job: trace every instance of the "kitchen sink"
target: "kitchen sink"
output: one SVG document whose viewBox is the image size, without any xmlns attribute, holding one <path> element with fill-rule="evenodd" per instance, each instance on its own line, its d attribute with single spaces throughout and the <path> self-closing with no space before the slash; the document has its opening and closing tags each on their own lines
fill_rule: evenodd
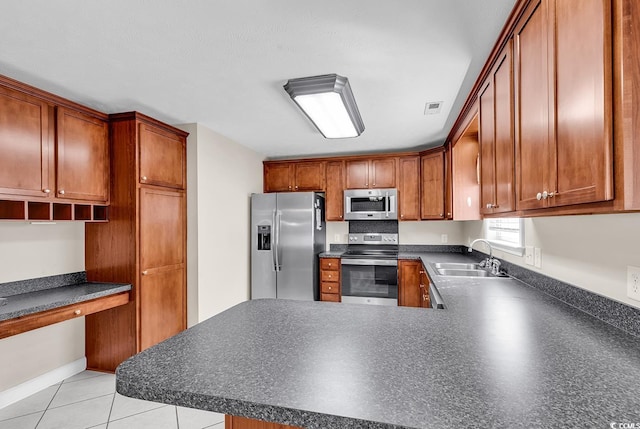
<svg viewBox="0 0 640 429">
<path fill-rule="evenodd" d="M 434 263 L 433 265 L 437 270 L 442 269 L 465 270 L 477 270 L 481 268 L 477 264 L 465 263 Z"/>
<path fill-rule="evenodd" d="M 438 273 L 443 276 L 469 277 L 497 277 L 490 272 L 480 269 L 437 269 Z"/>
</svg>

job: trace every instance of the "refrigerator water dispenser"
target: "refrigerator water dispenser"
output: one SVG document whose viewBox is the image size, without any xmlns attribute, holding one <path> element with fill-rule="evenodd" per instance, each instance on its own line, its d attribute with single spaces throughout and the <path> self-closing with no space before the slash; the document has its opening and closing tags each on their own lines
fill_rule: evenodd
<svg viewBox="0 0 640 429">
<path fill-rule="evenodd" d="M 271 250 L 271 225 L 258 225 L 258 250 Z"/>
</svg>

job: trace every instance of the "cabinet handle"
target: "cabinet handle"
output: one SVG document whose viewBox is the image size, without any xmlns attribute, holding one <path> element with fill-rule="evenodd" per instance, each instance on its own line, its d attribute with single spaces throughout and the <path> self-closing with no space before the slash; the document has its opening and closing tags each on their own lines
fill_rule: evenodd
<svg viewBox="0 0 640 429">
<path fill-rule="evenodd" d="M 66 192 L 62 189 L 58 191 L 59 194 L 64 195 L 65 193 Z"/>
<path fill-rule="evenodd" d="M 147 180 L 147 176 L 142 176 L 141 179 L 142 181 L 146 181 Z"/>
<path fill-rule="evenodd" d="M 377 186 L 375 185 L 377 184 L 373 183 L 373 187 Z"/>
<path fill-rule="evenodd" d="M 339 215 L 339 217 L 341 220 L 343 216 L 341 215 Z"/>
<path fill-rule="evenodd" d="M 368 183 L 365 183 L 365 187 L 368 187 Z"/>
<path fill-rule="evenodd" d="M 291 190 L 292 188 L 291 184 L 290 186 L 289 184 L 288 189 Z"/>
<path fill-rule="evenodd" d="M 330 278 L 332 278 L 332 275 L 330 274 L 327 276 Z"/>
<path fill-rule="evenodd" d="M 443 218 L 441 217 L 444 217 L 443 213 L 441 213 L 440 212 L 439 217 Z"/>
<path fill-rule="evenodd" d="M 79 309 L 75 310 L 74 313 L 75 315 L 79 315 L 81 314 L 81 310 Z"/>
<path fill-rule="evenodd" d="M 451 213 L 449 211 L 447 214 L 447 217 L 451 217 Z"/>
<path fill-rule="evenodd" d="M 49 194 L 51 191 L 50 189 L 43 189 L 43 193 Z"/>
<path fill-rule="evenodd" d="M 328 263 L 328 266 L 331 267 L 332 265 L 332 263 Z"/>
<path fill-rule="evenodd" d="M 300 189 L 299 188 L 296 184 L 295 189 L 296 190 Z"/>
<path fill-rule="evenodd" d="M 142 275 L 147 275 L 148 273 L 147 269 L 146 271 L 145 269 L 143 272 L 142 270 Z"/>
<path fill-rule="evenodd" d="M 557 192 L 550 192 L 548 195 L 549 198 L 551 198 L 555 196 L 556 194 L 557 196 Z"/>
<path fill-rule="evenodd" d="M 328 290 L 332 290 L 332 287 L 330 286 L 329 285 Z"/>
<path fill-rule="evenodd" d="M 550 197 L 553 197 L 556 193 L 553 192 L 549 193 L 546 191 L 541 192 L 543 193 L 538 193 L 536 196 L 537 200 L 541 200 L 543 199 L 545 200 Z"/>
<path fill-rule="evenodd" d="M 401 218 L 404 218 L 404 216 L 405 215 L 401 214 Z"/>
</svg>

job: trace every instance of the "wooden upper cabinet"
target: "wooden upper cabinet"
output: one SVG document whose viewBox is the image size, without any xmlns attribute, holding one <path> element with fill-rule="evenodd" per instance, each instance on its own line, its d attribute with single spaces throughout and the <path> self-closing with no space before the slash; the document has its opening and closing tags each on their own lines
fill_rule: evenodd
<svg viewBox="0 0 640 429">
<path fill-rule="evenodd" d="M 344 200 L 343 193 L 345 181 L 344 176 L 344 161 L 328 161 L 326 164 L 326 185 L 325 216 L 327 221 L 342 221 L 344 216 Z"/>
<path fill-rule="evenodd" d="M 364 159 L 350 160 L 346 160 L 346 189 L 392 188 L 396 187 L 396 157 L 387 157 L 385 158 Z"/>
<path fill-rule="evenodd" d="M 282 162 L 273 161 L 264 163 L 264 192 L 313 191 L 321 192 L 325 190 L 325 162 L 319 161 Z"/>
<path fill-rule="evenodd" d="M 579 3 L 569 0 L 538 0 L 530 4 L 514 31 L 515 49 L 514 61 L 517 209 L 523 210 L 611 200 L 613 196 L 612 145 L 611 68 L 611 1 L 597 0 Z"/>
<path fill-rule="evenodd" d="M 480 210 L 482 214 L 488 214 L 510 212 L 515 210 L 514 189 L 514 161 L 512 67 L 511 42 L 509 41 L 503 51 L 499 56 L 495 66 L 481 90 L 479 97 L 479 132 L 480 154 L 481 196 Z"/>
<path fill-rule="evenodd" d="M 399 212 L 399 220 L 420 220 L 420 203 L 419 199 L 420 195 L 419 191 L 420 171 L 420 156 L 399 157 L 399 184 L 398 188 Z"/>
<path fill-rule="evenodd" d="M 325 188 L 325 162 L 306 161 L 308 162 L 299 162 L 294 164 L 293 185 L 294 191 L 323 191 Z"/>
<path fill-rule="evenodd" d="M 53 189 L 54 152 L 53 147 L 53 107 L 43 100 L 33 97 L 12 89 L 0 86 L 0 194 L 15 195 L 29 197 L 49 197 Z"/>
<path fill-rule="evenodd" d="M 56 155 L 56 194 L 57 198 L 106 202 L 109 198 L 109 154 L 108 125 L 106 121 L 67 108 L 57 107 Z"/>
<path fill-rule="evenodd" d="M 139 127 L 139 167 L 140 171 L 139 178 L 140 183 L 180 189 L 185 189 L 186 183 L 186 153 L 185 149 L 186 139 L 153 125 L 140 122 Z"/>
<path fill-rule="evenodd" d="M 433 219 L 436 220 L 445 218 L 445 152 L 442 148 L 431 153 L 421 156 L 421 218 L 425 220 Z"/>
<path fill-rule="evenodd" d="M 346 162 L 346 189 L 365 189 L 369 188 L 369 160 L 350 160 Z"/>
<path fill-rule="evenodd" d="M 285 192 L 293 190 L 292 181 L 292 177 L 293 164 L 291 163 L 264 162 L 264 184 L 263 188 L 265 193 L 272 192 Z"/>
</svg>

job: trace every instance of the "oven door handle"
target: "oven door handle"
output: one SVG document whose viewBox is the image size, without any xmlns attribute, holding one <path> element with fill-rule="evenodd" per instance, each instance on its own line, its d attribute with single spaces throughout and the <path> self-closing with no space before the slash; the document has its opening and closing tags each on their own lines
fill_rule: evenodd
<svg viewBox="0 0 640 429">
<path fill-rule="evenodd" d="M 368 266 L 397 266 L 398 264 L 397 259 L 349 259 L 341 258 L 341 265 L 347 265 Z"/>
</svg>

